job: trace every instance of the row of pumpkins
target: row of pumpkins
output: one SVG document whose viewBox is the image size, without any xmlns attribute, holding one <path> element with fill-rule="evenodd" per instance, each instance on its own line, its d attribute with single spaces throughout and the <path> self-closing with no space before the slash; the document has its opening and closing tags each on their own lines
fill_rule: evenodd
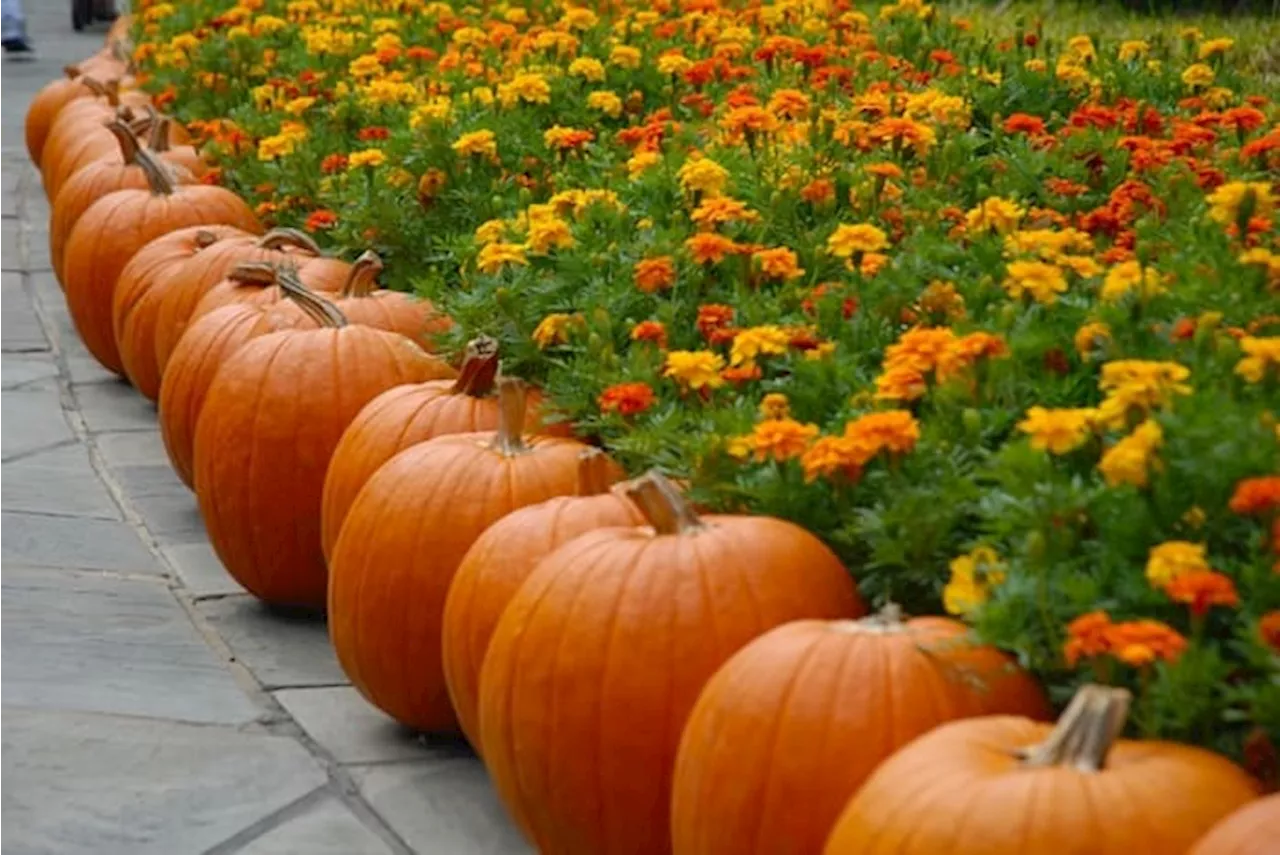
<svg viewBox="0 0 1280 855">
<path fill-rule="evenodd" d="M 323 607 L 343 670 L 368 700 L 408 727 L 435 732 L 461 730 L 483 757 L 503 801 L 526 836 L 545 853 L 725 853 L 1184 853 L 1280 852 L 1280 796 L 1259 799 L 1255 782 L 1224 758 L 1188 746 L 1120 740 L 1130 696 L 1122 690 L 1086 685 L 1054 726 L 1041 688 L 1001 652 L 972 643 L 961 624 L 941 617 L 905 619 L 891 608 L 867 617 L 849 573 L 826 546 L 798 526 L 769 517 L 700 515 L 674 483 L 655 472 L 627 482 L 608 454 L 542 422 L 538 392 L 499 374 L 499 350 L 490 338 L 474 339 L 456 367 L 432 353 L 432 337 L 451 323 L 427 302 L 376 287 L 380 260 L 367 252 L 352 264 L 325 256 L 305 233 L 263 227 L 231 191 L 199 181 L 206 168 L 181 127 L 156 112 L 116 54 L 117 28 L 104 50 L 40 92 L 27 115 L 27 142 L 52 203 L 51 257 L 77 329 L 92 356 L 157 403 L 164 442 L 178 475 L 195 490 L 212 545 L 232 577 L 267 604 Z"/>
</svg>

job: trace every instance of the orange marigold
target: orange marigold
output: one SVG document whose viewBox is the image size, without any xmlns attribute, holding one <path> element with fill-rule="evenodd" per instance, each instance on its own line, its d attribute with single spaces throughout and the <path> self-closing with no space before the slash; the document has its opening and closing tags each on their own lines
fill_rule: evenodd
<svg viewBox="0 0 1280 855">
<path fill-rule="evenodd" d="M 1166 624 L 1156 620 L 1140 619 L 1111 625 L 1107 631 L 1107 641 L 1115 657 L 1126 664 L 1135 667 L 1143 667 L 1159 659 L 1169 662 L 1176 661 L 1187 647 L 1186 639 Z"/>
<path fill-rule="evenodd" d="M 730 327 L 734 321 L 735 311 L 731 306 L 720 304 L 705 304 L 698 307 L 696 325 L 701 335 L 705 338 L 711 338 L 713 333 Z"/>
<path fill-rule="evenodd" d="M 646 341 L 656 343 L 659 348 L 666 348 L 668 340 L 666 327 L 659 321 L 647 320 L 634 325 L 630 336 L 633 341 Z"/>
<path fill-rule="evenodd" d="M 1109 615 L 1104 611 L 1093 611 L 1077 617 L 1067 627 L 1068 637 L 1063 649 L 1064 658 L 1068 667 L 1075 667 L 1080 659 L 1100 656 L 1110 651 L 1108 632 L 1113 625 Z"/>
<path fill-rule="evenodd" d="M 905 410 L 892 410 L 887 412 L 872 413 L 862 416 L 846 425 L 845 436 L 862 442 L 872 449 L 872 455 L 884 449 L 899 454 L 910 452 L 920 437 L 919 426 L 913 414 Z"/>
<path fill-rule="evenodd" d="M 804 469 L 806 481 L 811 482 L 820 477 L 831 477 L 838 474 L 855 483 L 861 475 L 861 465 L 866 461 L 863 444 L 844 436 L 829 436 L 820 438 L 809 447 L 802 457 L 801 462 Z"/>
<path fill-rule="evenodd" d="M 751 435 L 751 445 L 756 461 L 763 461 L 770 458 L 780 463 L 801 456 L 818 432 L 817 426 L 812 424 L 803 424 L 791 418 L 765 420 L 757 424 Z"/>
<path fill-rule="evenodd" d="M 1258 632 L 1261 642 L 1280 654 L 1280 610 L 1274 610 L 1262 616 L 1258 624 Z"/>
<path fill-rule="evenodd" d="M 1200 570 L 1183 574 L 1174 578 L 1164 588 L 1164 592 L 1172 601 L 1189 606 L 1193 615 L 1200 616 L 1206 614 L 1213 606 L 1236 607 L 1240 604 L 1239 597 L 1233 581 L 1224 574 L 1210 570 Z"/>
<path fill-rule="evenodd" d="M 1280 476 L 1265 476 L 1241 480 L 1237 485 L 1228 506 L 1235 514 L 1245 515 L 1259 514 L 1273 509 L 1280 509 Z"/>
<path fill-rule="evenodd" d="M 783 281 L 798 278 L 804 274 L 804 269 L 799 267 L 797 255 L 792 249 L 782 247 L 756 251 L 752 257 L 759 265 L 761 270 L 767 278 Z"/>
<path fill-rule="evenodd" d="M 635 264 L 633 271 L 634 280 L 638 289 L 645 293 L 652 293 L 672 287 L 677 277 L 673 260 L 668 255 L 649 259 L 645 259 Z"/>
<path fill-rule="evenodd" d="M 627 417 L 643 412 L 652 406 L 655 400 L 655 395 L 651 387 L 646 382 L 632 382 L 613 385 L 604 390 L 599 397 L 598 402 L 602 412 L 617 412 Z"/>
<path fill-rule="evenodd" d="M 686 240 L 685 245 L 693 257 L 694 261 L 700 264 L 713 264 L 718 263 L 735 251 L 738 245 L 731 239 L 714 232 L 701 232 Z"/>
</svg>

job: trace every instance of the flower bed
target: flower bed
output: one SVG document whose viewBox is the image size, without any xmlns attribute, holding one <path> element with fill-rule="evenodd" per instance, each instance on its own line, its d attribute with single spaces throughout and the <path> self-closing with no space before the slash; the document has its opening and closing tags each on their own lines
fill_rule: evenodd
<svg viewBox="0 0 1280 855">
<path fill-rule="evenodd" d="M 387 261 L 387 281 L 427 296 L 455 319 L 454 345 L 483 332 L 500 341 L 506 370 L 542 385 L 560 415 L 635 471 L 654 465 L 687 479 L 702 505 L 788 517 L 824 538 L 853 570 L 866 599 L 961 616 L 986 640 L 1015 653 L 1062 701 L 1086 678 L 1132 687 L 1138 733 L 1210 745 L 1274 776 L 1273 744 L 1280 739 L 1280 427 L 1280 252 L 1273 223 L 1280 142 L 1276 108 L 1256 78 L 1234 62 L 1232 39 L 1164 28 L 1147 40 L 1059 39 L 1013 19 L 988 30 L 914 1 L 859 9 L 848 3 L 780 3 L 736 10 L 705 1 L 618 4 L 609 12 L 559 5 L 464 7 L 400 0 L 221 2 L 139 3 L 135 53 L 150 91 L 203 138 L 221 181 L 248 198 L 266 223 L 299 226 L 348 256 L 372 247 Z"/>
</svg>

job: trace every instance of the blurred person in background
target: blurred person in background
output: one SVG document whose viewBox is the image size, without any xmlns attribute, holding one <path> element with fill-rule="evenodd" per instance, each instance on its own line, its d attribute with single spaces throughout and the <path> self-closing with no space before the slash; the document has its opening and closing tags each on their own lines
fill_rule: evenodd
<svg viewBox="0 0 1280 855">
<path fill-rule="evenodd" d="M 22 6 L 21 0 L 0 0 L 0 17 L 2 25 L 2 33 L 0 33 L 0 42 L 6 55 L 19 55 L 30 54 L 33 50 L 26 36 L 25 17 Z"/>
</svg>

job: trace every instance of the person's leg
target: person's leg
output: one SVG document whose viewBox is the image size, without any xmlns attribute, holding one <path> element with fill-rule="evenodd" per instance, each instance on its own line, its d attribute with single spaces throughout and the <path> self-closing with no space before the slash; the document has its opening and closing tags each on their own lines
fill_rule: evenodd
<svg viewBox="0 0 1280 855">
<path fill-rule="evenodd" d="M 22 6 L 21 0 L 0 0 L 0 23 L 2 30 L 0 41 L 7 52 L 23 52 L 31 50 L 25 33 L 25 18 Z"/>
</svg>

